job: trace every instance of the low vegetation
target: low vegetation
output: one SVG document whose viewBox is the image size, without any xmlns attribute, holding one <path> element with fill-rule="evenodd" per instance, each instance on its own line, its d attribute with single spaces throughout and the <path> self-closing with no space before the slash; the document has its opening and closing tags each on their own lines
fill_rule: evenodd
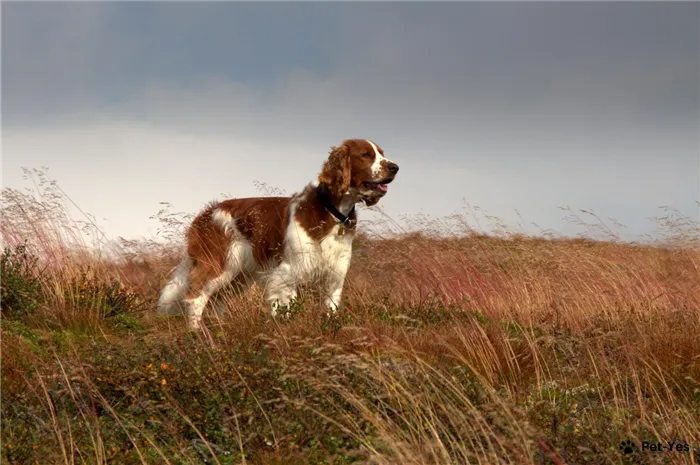
<svg viewBox="0 0 700 465">
<path fill-rule="evenodd" d="M 85 222 L 70 220 L 62 191 L 41 172 L 34 172 L 39 192 L 3 191 L 1 276 L 2 316 L 2 463 L 237 464 L 487 464 L 698 463 L 700 457 L 700 256 L 698 224 L 669 211 L 659 225 L 668 234 L 655 243 L 629 244 L 609 236 L 602 240 L 477 234 L 465 225 L 440 236 L 442 222 L 426 223 L 422 233 L 359 237 L 340 314 L 329 318 L 320 311 L 314 289 L 306 289 L 286 319 L 272 320 L 264 311 L 260 288 L 229 300 L 230 311 L 222 316 L 207 311 L 204 332 L 189 333 L 181 317 L 157 318 L 153 313 L 158 293 L 178 259 L 178 250 L 158 243 L 107 242 L 88 215 Z M 164 211 L 159 213 L 168 243 L 178 245 L 183 229 L 182 218 Z"/>
</svg>

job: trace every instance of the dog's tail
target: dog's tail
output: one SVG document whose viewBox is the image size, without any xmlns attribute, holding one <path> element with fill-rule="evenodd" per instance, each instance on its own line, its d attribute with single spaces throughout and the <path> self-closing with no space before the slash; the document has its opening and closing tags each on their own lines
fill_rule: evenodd
<svg viewBox="0 0 700 465">
<path fill-rule="evenodd" d="M 179 313 L 182 309 L 181 304 L 183 298 L 189 287 L 189 272 L 192 264 L 189 256 L 186 256 L 175 269 L 171 279 L 161 292 L 157 306 L 157 315 L 171 315 Z"/>
</svg>

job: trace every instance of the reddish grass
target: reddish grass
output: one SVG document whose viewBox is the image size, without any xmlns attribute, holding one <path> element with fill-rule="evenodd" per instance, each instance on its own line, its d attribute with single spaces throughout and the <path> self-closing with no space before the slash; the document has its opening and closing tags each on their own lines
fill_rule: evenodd
<svg viewBox="0 0 700 465">
<path fill-rule="evenodd" d="M 466 228 L 448 237 L 440 236 L 440 221 L 425 225 L 424 232 L 377 238 L 359 236 L 344 295 L 345 311 L 331 322 L 318 311 L 313 289 L 308 289 L 303 306 L 287 321 L 274 321 L 264 315 L 260 288 L 230 300 L 230 312 L 221 319 L 208 311 L 205 331 L 192 339 L 180 318 L 158 319 L 152 314 L 157 296 L 179 258 L 177 245 L 183 230 L 182 217 L 160 211 L 168 244 L 127 242 L 107 245 L 94 224 L 73 222 L 65 211 L 69 200 L 39 172 L 40 196 L 3 190 L 2 241 L 10 249 L 28 238 L 30 250 L 40 258 L 43 289 L 38 307 L 28 314 L 2 321 L 3 458 L 10 461 L 50 460 L 45 462 L 196 463 L 203 454 L 218 463 L 341 463 L 354 453 L 366 463 L 627 463 L 619 448 L 620 441 L 681 441 L 693 450 L 661 454 L 640 450 L 631 457 L 638 463 L 697 463 L 700 443 L 700 245 L 697 224 L 682 218 L 664 219 L 665 240 L 645 245 L 585 239 L 549 239 L 510 234 L 499 237 L 477 234 Z M 89 266 L 91 282 L 104 283 L 117 278 L 123 289 L 138 297 L 140 304 L 115 319 L 75 303 L 75 278 Z M 212 403 L 223 411 L 237 411 L 248 402 L 261 414 L 248 425 L 219 413 L 226 429 L 202 420 L 200 407 Z M 130 394 L 140 408 L 129 407 L 116 391 L 154 381 L 151 392 Z M 311 440 L 313 435 L 340 440 L 353 453 Z M 161 383 L 147 363 L 167 359 Z M 305 387 L 305 394 L 278 389 L 286 379 Z M 310 433 L 288 433 L 299 421 Z M 79 228 L 88 227 L 93 240 L 92 249 Z M 201 438 L 204 453 L 188 441 Z M 299 410 L 312 416 L 298 420 Z M 128 368 L 134 359 L 144 364 Z M 51 439 L 36 439 L 51 432 Z"/>
</svg>

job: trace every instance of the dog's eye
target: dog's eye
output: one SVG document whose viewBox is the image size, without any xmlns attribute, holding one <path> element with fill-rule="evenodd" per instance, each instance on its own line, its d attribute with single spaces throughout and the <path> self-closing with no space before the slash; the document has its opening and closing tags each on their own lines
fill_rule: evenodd
<svg viewBox="0 0 700 465">
<path fill-rule="evenodd" d="M 373 155 L 369 152 L 364 152 L 362 156 L 367 158 L 371 158 L 372 156 Z"/>
</svg>

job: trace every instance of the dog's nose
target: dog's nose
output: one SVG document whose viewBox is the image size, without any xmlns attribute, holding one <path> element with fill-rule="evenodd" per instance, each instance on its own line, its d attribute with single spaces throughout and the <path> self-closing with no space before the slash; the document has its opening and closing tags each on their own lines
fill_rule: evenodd
<svg viewBox="0 0 700 465">
<path fill-rule="evenodd" d="M 396 174 L 399 170 L 399 166 L 396 164 L 392 162 L 387 165 L 387 169 L 393 174 Z"/>
</svg>

